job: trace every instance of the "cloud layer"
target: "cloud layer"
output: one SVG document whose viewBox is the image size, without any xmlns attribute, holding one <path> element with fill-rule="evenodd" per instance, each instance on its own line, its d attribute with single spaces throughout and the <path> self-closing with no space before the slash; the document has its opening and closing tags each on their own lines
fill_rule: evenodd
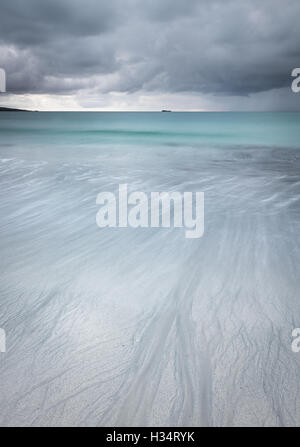
<svg viewBox="0 0 300 447">
<path fill-rule="evenodd" d="M 238 97 L 244 105 L 243 98 L 267 92 L 274 96 L 274 90 L 289 89 L 292 69 L 300 65 L 300 28 L 298 24 L 300 13 L 300 0 L 246 0 L 242 2 L 238 0 L 135 0 L 44 0 L 11 0 L 2 3 L 0 19 L 0 65 L 7 70 L 8 90 L 13 94 L 75 95 L 80 98 L 98 98 L 117 92 L 129 95 L 198 95 L 207 97 L 211 103 L 224 103 L 224 97 L 233 99 L 229 103 L 236 104 Z M 295 109 L 296 99 L 289 95 L 291 103 Z M 290 103 L 284 100 L 284 109 Z"/>
</svg>

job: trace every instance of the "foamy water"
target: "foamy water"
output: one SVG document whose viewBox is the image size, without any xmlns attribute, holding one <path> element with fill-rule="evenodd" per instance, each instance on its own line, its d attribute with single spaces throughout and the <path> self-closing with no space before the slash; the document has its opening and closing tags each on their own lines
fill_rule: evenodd
<svg viewBox="0 0 300 447">
<path fill-rule="evenodd" d="M 0 229 L 1 276 L 0 327 L 6 330 L 7 353 L 0 353 L 0 425 L 73 426 L 165 426 L 300 425 L 300 353 L 291 352 L 292 329 L 300 326 L 300 244 L 300 145 L 300 114 L 141 114 L 6 114 L 0 115 Z M 120 183 L 128 183 L 130 191 L 205 191 L 205 233 L 201 239 L 185 239 L 183 229 L 98 228 L 96 224 L 97 194 L 102 191 L 116 192 Z"/>
</svg>

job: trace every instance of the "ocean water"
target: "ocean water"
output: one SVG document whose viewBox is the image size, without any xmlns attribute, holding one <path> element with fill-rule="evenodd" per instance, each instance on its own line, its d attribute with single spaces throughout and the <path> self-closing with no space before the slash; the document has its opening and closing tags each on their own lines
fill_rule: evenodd
<svg viewBox="0 0 300 447">
<path fill-rule="evenodd" d="M 300 354 L 291 351 L 292 330 L 300 325 L 300 113 L 8 113 L 0 112 L 0 327 L 6 331 L 6 353 L 0 353 L 0 426 L 7 426 L 269 426 L 300 425 Z M 120 183 L 127 183 L 130 191 L 203 191 L 205 195 L 205 233 L 201 239 L 185 239 L 184 229 L 142 228 L 97 228 L 97 193 L 104 191 L 116 192 Z"/>
</svg>

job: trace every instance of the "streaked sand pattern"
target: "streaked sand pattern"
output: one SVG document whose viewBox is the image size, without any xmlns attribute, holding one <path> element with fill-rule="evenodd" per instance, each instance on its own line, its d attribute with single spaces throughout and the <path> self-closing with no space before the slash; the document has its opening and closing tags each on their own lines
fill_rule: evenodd
<svg viewBox="0 0 300 447">
<path fill-rule="evenodd" d="M 300 355 L 291 351 L 292 329 L 300 326 L 300 243 L 300 151 L 295 147 L 275 147 L 271 145 L 241 145 L 156 144 L 153 148 L 136 145 L 100 145 L 83 153 L 82 149 L 49 144 L 40 137 L 40 144 L 26 145 L 26 150 L 10 136 L 12 147 L 5 142 L 0 149 L 0 226 L 1 279 L 0 324 L 7 332 L 7 352 L 0 355 L 0 426 L 227 426 L 256 425 L 279 426 L 300 425 Z M 205 233 L 202 239 L 184 239 L 184 229 L 99 229 L 94 221 L 97 212 L 96 197 L 100 191 L 117 191 L 119 183 L 128 183 L 130 191 L 205 191 Z"/>
</svg>

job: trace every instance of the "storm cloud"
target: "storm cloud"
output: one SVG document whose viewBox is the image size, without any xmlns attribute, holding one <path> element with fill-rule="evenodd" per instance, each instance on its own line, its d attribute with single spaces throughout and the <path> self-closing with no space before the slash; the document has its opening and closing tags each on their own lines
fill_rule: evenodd
<svg viewBox="0 0 300 447">
<path fill-rule="evenodd" d="M 7 87 L 9 92 L 24 94 L 58 94 L 100 96 L 114 92 L 130 95 L 140 94 L 207 95 L 218 97 L 242 97 L 290 87 L 292 69 L 300 65 L 300 28 L 298 22 L 300 14 L 300 0 L 226 0 L 104 0 L 26 0 L 11 0 L 1 3 L 0 26 L 0 66 L 7 71 Z"/>
</svg>

